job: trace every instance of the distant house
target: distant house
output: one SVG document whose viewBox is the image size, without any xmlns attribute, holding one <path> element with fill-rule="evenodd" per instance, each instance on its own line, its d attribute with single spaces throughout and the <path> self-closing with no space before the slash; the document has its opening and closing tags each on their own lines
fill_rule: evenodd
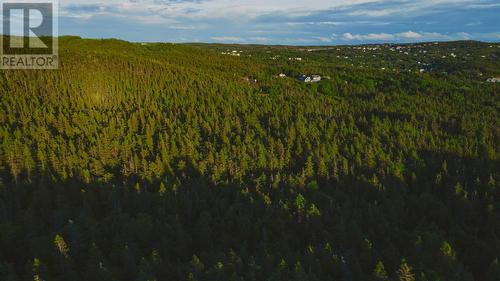
<svg viewBox="0 0 500 281">
<path fill-rule="evenodd" d="M 320 82 L 322 79 L 322 77 L 318 75 L 313 75 L 311 81 L 311 82 L 315 83 L 316 82 Z"/>
<path fill-rule="evenodd" d="M 311 80 L 312 80 L 310 76 L 303 75 L 299 77 L 298 76 L 298 80 L 302 82 L 307 83 L 311 82 Z"/>
<path fill-rule="evenodd" d="M 494 78 L 489 78 L 485 81 L 492 83 L 500 83 L 500 78 L 498 77 L 492 77 Z"/>
<path fill-rule="evenodd" d="M 242 52 L 243 51 L 239 51 L 239 53 L 237 50 L 229 51 L 229 50 L 226 52 L 221 52 L 222 55 L 227 55 L 240 57 Z"/>
<path fill-rule="evenodd" d="M 316 83 L 321 81 L 322 79 L 323 78 L 319 75 L 313 75 L 311 76 L 303 75 L 298 77 L 298 80 L 305 83 Z"/>
<path fill-rule="evenodd" d="M 247 76 L 249 77 L 245 77 L 244 80 L 250 84 L 252 84 L 257 83 L 257 79 L 256 78 L 252 76 Z"/>
</svg>

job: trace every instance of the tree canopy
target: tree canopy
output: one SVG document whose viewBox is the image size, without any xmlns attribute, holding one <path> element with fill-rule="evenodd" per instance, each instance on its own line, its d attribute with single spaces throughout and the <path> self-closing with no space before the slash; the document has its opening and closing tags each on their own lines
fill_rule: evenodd
<svg viewBox="0 0 500 281">
<path fill-rule="evenodd" d="M 186 44 L 142 44 L 113 40 L 91 40 L 74 37 L 60 38 L 60 70 L 1 70 L 0 81 L 0 280 L 142 280 L 499 280 L 500 226 L 499 100 L 495 83 L 484 82 L 487 76 L 500 75 L 500 44 L 460 42 L 403 45 L 404 53 L 392 45 L 320 48 Z M 304 83 L 295 78 L 303 74 L 324 76 L 320 83 Z M 220 53 L 235 49 L 243 54 L 238 57 Z M 452 51 L 458 59 L 442 58 Z M 424 63 L 427 71 L 419 73 Z"/>
</svg>

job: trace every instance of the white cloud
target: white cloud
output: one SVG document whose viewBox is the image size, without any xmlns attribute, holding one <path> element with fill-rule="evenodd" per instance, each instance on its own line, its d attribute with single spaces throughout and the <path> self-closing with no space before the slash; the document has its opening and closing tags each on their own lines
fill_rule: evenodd
<svg viewBox="0 0 500 281">
<path fill-rule="evenodd" d="M 348 40 L 366 41 L 381 40 L 381 41 L 386 40 L 392 40 L 395 38 L 393 34 L 383 33 L 374 33 L 362 35 L 363 34 L 358 34 L 344 33 L 342 36 L 343 39 Z"/>
<path fill-rule="evenodd" d="M 344 33 L 341 38 L 345 40 L 352 41 L 384 41 L 405 40 L 422 40 L 441 39 L 445 39 L 449 36 L 434 32 L 422 32 L 420 33 L 412 31 L 405 31 L 407 32 L 395 33 L 378 33 L 362 34 L 358 34 Z"/>
<path fill-rule="evenodd" d="M 495 8 L 500 7 L 500 3 L 474 3 L 467 5 L 467 8 L 478 9 L 484 9 Z"/>
<path fill-rule="evenodd" d="M 154 0 L 67 0 L 61 3 L 61 15 L 73 17 L 81 17 L 84 13 L 86 18 L 90 15 L 106 14 L 115 15 L 118 13 L 130 15 L 149 15 L 154 14 L 169 18 L 175 17 L 186 18 L 237 18 L 241 19 L 246 18 L 251 18 L 268 13 L 279 12 L 290 12 L 298 14 L 306 15 L 311 12 L 327 9 L 340 5 L 372 2 L 375 0 L 356 0 L 352 1 L 338 0 L 310 0 L 306 6 L 303 1 L 275 0 L 242 0 L 238 1 L 228 0 L 202 0 L 200 1 Z"/>
<path fill-rule="evenodd" d="M 484 40 L 490 38 L 495 38 L 500 39 L 500 33 L 473 33 L 461 32 L 446 34 L 435 32 L 422 32 L 406 31 L 408 32 L 394 33 L 390 34 L 386 33 L 370 34 L 359 34 L 345 33 L 341 36 L 336 38 L 342 39 L 348 41 L 374 41 L 381 42 L 388 41 L 386 42 L 395 41 L 415 41 L 438 40 L 471 40 L 469 39 Z"/>
<path fill-rule="evenodd" d="M 400 33 L 399 35 L 404 38 L 413 39 L 419 39 L 423 37 L 423 35 L 412 31 L 408 31 L 406 32 Z"/>
<path fill-rule="evenodd" d="M 452 5 L 473 5 L 477 4 L 477 8 L 485 8 L 487 5 L 479 3 L 481 1 L 475 0 L 421 0 L 407 1 L 401 2 L 396 5 L 383 5 L 390 1 L 382 1 L 375 1 L 381 4 L 379 9 L 360 9 L 350 12 L 349 15 L 354 16 L 365 16 L 377 18 L 378 17 L 386 17 L 394 15 L 410 15 L 414 16 L 423 13 L 432 13 L 434 7 L 448 7 Z"/>
<path fill-rule="evenodd" d="M 227 42 L 231 43 L 240 42 L 246 41 L 244 39 L 240 37 L 228 36 L 217 36 L 215 37 L 211 37 L 212 40 L 220 42 Z"/>
<path fill-rule="evenodd" d="M 318 36 L 320 37 L 313 37 L 313 39 L 315 39 L 317 41 L 324 43 L 329 43 L 333 42 L 333 36 L 332 38 L 328 37 L 324 37 Z"/>
<path fill-rule="evenodd" d="M 382 33 L 360 34 L 344 33 L 341 37 L 341 39 L 352 41 L 375 41 L 382 42 L 380 41 L 412 40 L 435 40 L 458 39 L 469 39 L 470 35 L 466 33 L 462 32 L 449 35 L 439 33 L 435 32 L 423 32 L 406 31 L 406 32 L 388 34 L 390 33 Z"/>
<path fill-rule="evenodd" d="M 472 39 L 472 35 L 468 33 L 464 32 L 460 32 L 455 35 L 459 38 L 457 39 L 462 39 L 467 40 Z"/>
<path fill-rule="evenodd" d="M 475 22 L 470 22 L 464 25 L 469 26 L 478 26 L 482 24 L 482 22 L 480 21 L 473 21 Z"/>
<path fill-rule="evenodd" d="M 249 37 L 248 40 L 250 41 L 262 43 L 266 43 L 272 41 L 272 39 L 267 37 Z"/>
<path fill-rule="evenodd" d="M 253 19 L 259 16 L 277 13 L 293 17 L 310 15 L 315 12 L 336 9 L 347 9 L 359 4 L 380 3 L 381 9 L 359 9 L 349 13 L 353 16 L 360 16 L 365 15 L 377 17 L 386 16 L 398 13 L 406 13 L 429 8 L 435 5 L 441 5 L 445 3 L 459 3 L 463 2 L 474 3 L 478 1 L 466 0 L 417 0 L 413 2 L 407 2 L 397 6 L 386 4 L 387 0 L 308 0 L 307 2 L 295 0 L 169 0 L 63 0 L 61 4 L 61 16 L 87 19 L 95 15 L 106 15 L 110 16 L 125 15 L 140 22 L 144 21 L 146 16 L 155 15 L 161 18 L 170 19 L 188 19 L 198 20 L 210 18 L 215 19 L 231 19 L 239 21 Z M 335 25 L 339 22 L 331 21 L 324 21 L 316 24 Z"/>
<path fill-rule="evenodd" d="M 377 9 L 373 10 L 359 10 L 350 12 L 348 15 L 353 16 L 361 16 L 380 17 L 388 16 L 390 15 L 400 11 L 399 9 L 383 9 L 375 10 Z"/>
</svg>

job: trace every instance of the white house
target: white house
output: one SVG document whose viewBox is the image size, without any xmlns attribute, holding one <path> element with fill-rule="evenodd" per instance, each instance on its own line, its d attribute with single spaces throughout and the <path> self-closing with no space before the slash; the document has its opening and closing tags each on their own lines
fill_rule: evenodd
<svg viewBox="0 0 500 281">
<path fill-rule="evenodd" d="M 301 76 L 297 79 L 300 81 L 307 83 L 311 82 L 311 78 L 310 76 L 302 75 L 304 76 Z"/>
<path fill-rule="evenodd" d="M 320 82 L 322 79 L 322 77 L 318 75 L 313 75 L 311 81 L 312 82 Z"/>
</svg>

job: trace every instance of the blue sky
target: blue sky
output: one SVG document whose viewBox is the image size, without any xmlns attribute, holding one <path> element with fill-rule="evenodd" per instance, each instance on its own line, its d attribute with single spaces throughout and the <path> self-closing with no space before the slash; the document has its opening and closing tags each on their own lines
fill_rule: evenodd
<svg viewBox="0 0 500 281">
<path fill-rule="evenodd" d="M 397 42 L 437 41 L 471 39 L 494 42 L 500 41 L 500 0 L 389 0 L 306 0 L 302 1 L 290 0 L 60 0 L 59 34 L 64 35 L 76 35 L 92 38 L 118 38 L 131 41 L 156 42 L 204 42 L 306 45 L 325 45 Z"/>
</svg>

